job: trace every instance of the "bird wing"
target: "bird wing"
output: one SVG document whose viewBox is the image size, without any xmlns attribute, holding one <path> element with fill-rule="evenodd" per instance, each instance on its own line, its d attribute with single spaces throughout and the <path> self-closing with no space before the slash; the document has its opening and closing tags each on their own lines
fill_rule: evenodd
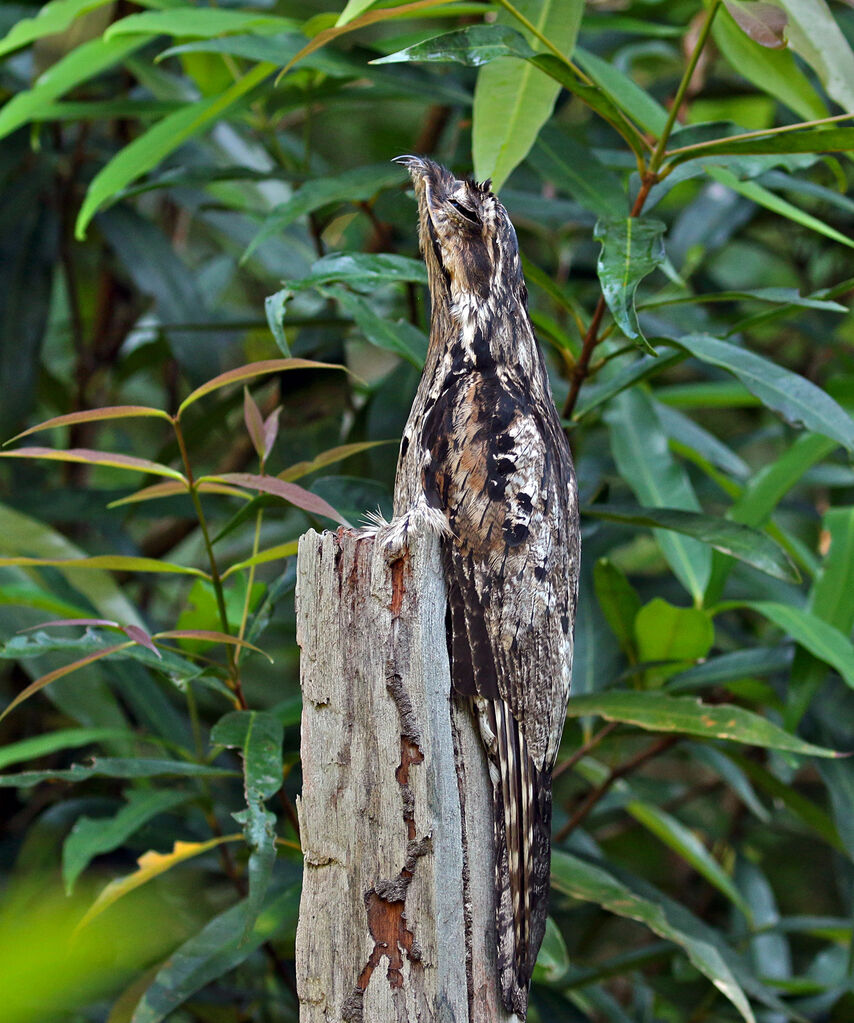
<svg viewBox="0 0 854 1023">
<path fill-rule="evenodd" d="M 525 1019 L 529 981 L 545 929 L 549 881 L 552 767 L 563 727 L 571 666 L 575 589 L 578 559 L 574 487 L 568 447 L 553 407 L 538 408 L 508 374 L 498 371 L 461 378 L 438 397 L 425 422 L 425 446 L 430 452 L 423 480 L 428 501 L 444 510 L 453 535 L 442 542 L 448 593 L 449 624 L 448 637 L 454 691 L 474 699 L 492 776 L 496 862 L 496 917 L 499 970 L 504 1004 Z"/>
</svg>

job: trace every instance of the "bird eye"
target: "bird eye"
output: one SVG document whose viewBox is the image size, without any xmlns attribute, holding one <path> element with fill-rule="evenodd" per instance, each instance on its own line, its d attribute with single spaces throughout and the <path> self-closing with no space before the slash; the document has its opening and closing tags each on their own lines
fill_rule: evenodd
<svg viewBox="0 0 854 1023">
<path fill-rule="evenodd" d="M 465 206 L 453 199 L 449 199 L 448 202 L 465 220 L 474 225 L 480 226 L 480 220 L 475 211 L 470 208 Z"/>
</svg>

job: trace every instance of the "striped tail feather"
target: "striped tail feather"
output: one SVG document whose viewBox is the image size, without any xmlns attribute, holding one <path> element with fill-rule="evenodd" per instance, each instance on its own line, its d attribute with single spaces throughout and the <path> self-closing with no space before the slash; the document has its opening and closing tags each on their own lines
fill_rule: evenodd
<svg viewBox="0 0 854 1023">
<path fill-rule="evenodd" d="M 525 1020 L 527 1011 L 529 986 L 535 962 L 544 936 L 548 909 L 550 861 L 551 774 L 538 771 L 528 754 L 525 739 L 514 716 L 503 700 L 481 700 L 479 720 L 488 757 L 493 789 L 495 852 L 495 913 L 498 947 L 498 965 L 502 999 L 506 1008 Z"/>
</svg>

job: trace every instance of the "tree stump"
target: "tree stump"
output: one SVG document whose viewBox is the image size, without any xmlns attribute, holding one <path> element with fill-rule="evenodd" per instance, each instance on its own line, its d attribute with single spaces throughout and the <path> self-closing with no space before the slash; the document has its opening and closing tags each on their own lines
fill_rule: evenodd
<svg viewBox="0 0 854 1023">
<path fill-rule="evenodd" d="M 517 1019 L 501 1007 L 495 955 L 491 786 L 477 728 L 469 706 L 452 699 L 445 631 L 445 591 L 437 539 L 425 537 L 389 564 L 372 539 L 341 528 L 335 533 L 308 532 L 300 539 L 297 586 L 297 638 L 301 649 L 303 793 L 298 805 L 305 868 L 296 945 L 296 965 L 301 1023 L 501 1023 Z"/>
</svg>

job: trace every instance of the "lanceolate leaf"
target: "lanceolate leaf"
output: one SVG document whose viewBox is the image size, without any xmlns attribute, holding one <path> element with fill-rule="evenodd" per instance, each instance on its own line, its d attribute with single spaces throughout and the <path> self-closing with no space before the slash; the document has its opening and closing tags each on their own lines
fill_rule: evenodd
<svg viewBox="0 0 854 1023">
<path fill-rule="evenodd" d="M 276 854 L 275 816 L 265 809 L 265 801 L 280 789 L 283 781 L 282 749 L 283 727 L 280 720 L 270 713 L 254 711 L 236 711 L 227 715 L 218 722 L 211 733 L 211 744 L 241 749 L 244 768 L 244 792 L 247 809 L 232 816 L 243 825 L 246 840 L 252 850 L 249 863 L 249 890 L 246 925 L 250 928 L 261 909 L 264 895 L 271 878 Z"/>
<path fill-rule="evenodd" d="M 172 953 L 159 970 L 153 982 L 144 993 L 134 1012 L 132 1023 L 161 1023 L 190 997 L 207 984 L 227 975 L 248 958 L 265 942 L 284 929 L 295 930 L 299 901 L 300 885 L 294 885 L 272 897 L 256 921 L 249 935 L 245 935 L 247 908 L 245 900 L 215 917 L 199 932 Z"/>
<path fill-rule="evenodd" d="M 812 613 L 790 605 L 765 601 L 754 601 L 747 604 L 790 635 L 819 659 L 834 667 L 848 684 L 854 689 L 854 646 L 844 633 Z"/>
<path fill-rule="evenodd" d="M 4 137 L 37 117 L 44 107 L 76 86 L 118 63 L 143 46 L 147 40 L 140 37 L 106 42 L 100 38 L 91 40 L 74 49 L 41 75 L 30 90 L 20 92 L 9 99 L 0 111 L 0 138 Z"/>
<path fill-rule="evenodd" d="M 637 387 L 617 395 L 605 417 L 610 429 L 612 450 L 621 474 L 644 505 L 700 511 L 699 504 L 686 473 L 670 454 L 667 437 L 655 413 L 655 407 L 647 394 Z M 658 530 L 655 536 L 672 569 L 698 605 L 701 601 L 711 570 L 711 550 L 699 542 L 668 531 Z"/>
<path fill-rule="evenodd" d="M 671 530 L 695 538 L 776 578 L 795 582 L 799 581 L 799 574 L 782 548 L 767 536 L 759 531 L 730 520 L 674 508 L 627 508 L 614 505 L 595 505 L 583 509 L 584 514 L 609 521 Z"/>
<path fill-rule="evenodd" d="M 709 166 L 705 169 L 709 175 L 722 184 L 747 198 L 768 209 L 846 246 L 854 248 L 854 242 L 849 237 L 812 215 L 806 212 L 754 181 L 742 181 L 731 171 L 724 167 Z"/>
<path fill-rule="evenodd" d="M 28 771 L 0 776 L 0 787 L 28 787 L 46 781 L 59 781 L 78 782 L 94 777 L 103 777 L 128 779 L 167 776 L 184 777 L 223 777 L 235 774 L 232 770 L 184 761 L 137 758 L 129 759 L 115 758 L 95 758 L 89 765 L 75 764 L 67 769 Z"/>
<path fill-rule="evenodd" d="M 190 104 L 166 117 L 119 151 L 96 175 L 90 185 L 76 221 L 75 236 L 79 241 L 85 237 L 87 227 L 98 211 L 116 200 L 120 191 L 159 163 L 182 144 L 207 127 L 272 73 L 275 69 L 274 64 L 260 63 L 249 70 L 221 95 Z"/>
<path fill-rule="evenodd" d="M 854 421 L 832 398 L 811 382 L 775 363 L 736 345 L 702 334 L 690 334 L 678 338 L 677 343 L 702 361 L 719 366 L 734 375 L 768 407 L 794 425 L 802 425 L 815 432 L 832 438 L 854 453 Z"/>
<path fill-rule="evenodd" d="M 300 508 L 311 513 L 328 517 L 345 526 L 349 524 L 327 501 L 297 485 L 272 476 L 262 476 L 245 473 L 229 473 L 207 479 L 230 483 L 279 497 Z"/>
<path fill-rule="evenodd" d="M 561 893 L 585 901 L 594 902 L 620 916 L 642 922 L 656 933 L 683 948 L 693 964 L 729 999 L 748 1023 L 756 1023 L 745 993 L 716 948 L 670 920 L 667 911 L 661 904 L 639 896 L 606 870 L 604 865 L 596 865 L 560 850 L 554 850 L 552 856 L 552 883 Z"/>
<path fill-rule="evenodd" d="M 98 555 L 90 557 L 61 559 L 21 557 L 0 558 L 0 567 L 31 567 L 48 566 L 63 569 L 82 569 L 163 573 L 186 574 L 208 579 L 207 573 L 195 568 L 178 565 L 152 558 L 117 555 Z"/>
<path fill-rule="evenodd" d="M 203 38 L 244 31 L 254 32 L 260 35 L 299 29 L 299 23 L 295 20 L 257 12 L 214 8 L 200 16 L 198 7 L 192 5 L 180 6 L 169 3 L 168 9 L 132 14 L 114 23 L 104 34 L 107 39 L 126 34 L 171 35 L 179 37 Z"/>
<path fill-rule="evenodd" d="M 474 67 L 479 67 L 502 57 L 515 57 L 528 60 L 577 96 L 622 134 L 635 153 L 639 155 L 645 152 L 644 143 L 636 128 L 627 120 L 606 90 L 583 80 L 573 68 L 552 53 L 535 53 L 517 30 L 501 25 L 477 25 L 428 40 L 374 61 L 373 64 L 415 61 L 455 62 Z"/>
<path fill-rule="evenodd" d="M 499 190 L 510 174 L 529 152 L 541 128 L 550 115 L 561 85 L 531 63 L 511 58 L 495 60 L 479 71 L 474 97 L 472 139 L 472 152 L 475 175 L 480 181 L 491 177 L 495 191 Z M 516 0 L 515 7 L 568 59 L 572 54 L 584 7 L 583 0 Z M 504 9 L 497 14 L 497 22 L 520 29 L 520 23 Z M 537 50 L 542 45 L 532 36 L 527 41 Z"/>
<path fill-rule="evenodd" d="M 286 358 L 260 361 L 241 366 L 218 375 L 196 389 L 182 401 L 175 416 L 179 419 L 186 408 L 208 394 L 227 386 L 265 375 L 292 370 L 307 369 L 346 369 L 342 365 L 297 358 Z"/>
<path fill-rule="evenodd" d="M 689 696 L 676 697 L 659 692 L 614 691 L 600 694 L 579 696 L 570 700 L 567 713 L 571 718 L 597 714 L 608 720 L 628 723 L 652 731 L 685 733 L 711 739 L 725 739 L 746 744 L 808 755 L 827 757 L 840 756 L 836 752 L 804 741 L 786 732 L 761 716 L 732 705 L 709 705 Z"/>
<path fill-rule="evenodd" d="M 0 452 L 0 457 L 42 459 L 88 464 L 94 466 L 101 465 L 168 477 L 184 482 L 187 486 L 185 477 L 180 472 L 162 464 L 138 457 L 87 449 L 56 449 L 40 447 L 25 447 L 16 450 Z"/>
<path fill-rule="evenodd" d="M 243 256 L 244 261 L 267 239 L 282 232 L 298 218 L 330 204 L 344 202 L 356 202 L 370 199 L 383 189 L 404 181 L 404 170 L 398 165 L 384 163 L 355 168 L 333 178 L 318 178 L 306 183 L 294 193 L 293 197 L 273 210 L 251 242 Z"/>
<path fill-rule="evenodd" d="M 131 644 L 124 643 L 101 649 L 85 657 L 56 669 L 35 680 L 13 699 L 0 714 L 0 720 L 6 717 L 11 711 L 37 692 L 43 689 L 54 681 L 107 656 L 125 648 Z"/>
<path fill-rule="evenodd" d="M 648 343 L 642 333 L 635 308 L 635 296 L 638 286 L 643 279 L 664 262 L 665 254 L 662 238 L 666 226 L 659 221 L 642 219 L 638 217 L 600 218 L 593 235 L 602 245 L 597 267 L 603 295 L 619 327 L 628 338 L 636 342 L 639 347 L 653 354 L 655 350 Z"/>
<path fill-rule="evenodd" d="M 343 288 L 323 288 L 323 292 L 338 301 L 344 310 L 350 314 L 367 340 L 378 347 L 392 352 L 404 358 L 419 369 L 423 367 L 426 356 L 428 342 L 426 336 L 412 324 L 402 319 L 395 320 L 378 315 L 367 300 Z"/>
<path fill-rule="evenodd" d="M 427 275 L 423 261 L 391 253 L 378 254 L 354 252 L 328 254 L 314 263 L 309 274 L 302 278 L 289 281 L 289 288 L 293 291 L 334 283 L 345 283 L 355 287 L 369 288 L 384 283 L 414 283 L 427 285 Z"/>
<path fill-rule="evenodd" d="M 10 52 L 47 35 L 52 35 L 63 32 L 77 17 L 110 1 L 108 0 L 53 0 L 42 6 L 34 16 L 23 18 L 15 23 L 8 33 L 0 41 L 0 55 Z"/>
<path fill-rule="evenodd" d="M 119 847 L 151 819 L 187 801 L 191 797 L 187 792 L 171 790 L 131 790 L 125 803 L 113 818 L 101 818 L 79 817 L 63 845 L 62 865 L 63 879 L 67 895 L 72 893 L 76 880 L 94 858 Z"/>
<path fill-rule="evenodd" d="M 164 419 L 171 422 L 171 417 L 165 412 L 161 410 L 142 406 L 128 405 L 97 408 L 54 417 L 38 424 L 20 433 L 5 443 L 11 443 L 33 433 L 56 427 L 89 422 L 121 419 L 154 417 Z"/>
<path fill-rule="evenodd" d="M 240 835 L 227 835 L 214 838 L 204 842 L 188 842 L 176 841 L 172 852 L 163 854 L 151 851 L 138 858 L 138 869 L 133 873 L 110 882 L 101 892 L 82 920 L 79 926 L 84 927 L 123 896 L 179 864 L 204 853 L 224 843 L 238 841 Z"/>
</svg>

